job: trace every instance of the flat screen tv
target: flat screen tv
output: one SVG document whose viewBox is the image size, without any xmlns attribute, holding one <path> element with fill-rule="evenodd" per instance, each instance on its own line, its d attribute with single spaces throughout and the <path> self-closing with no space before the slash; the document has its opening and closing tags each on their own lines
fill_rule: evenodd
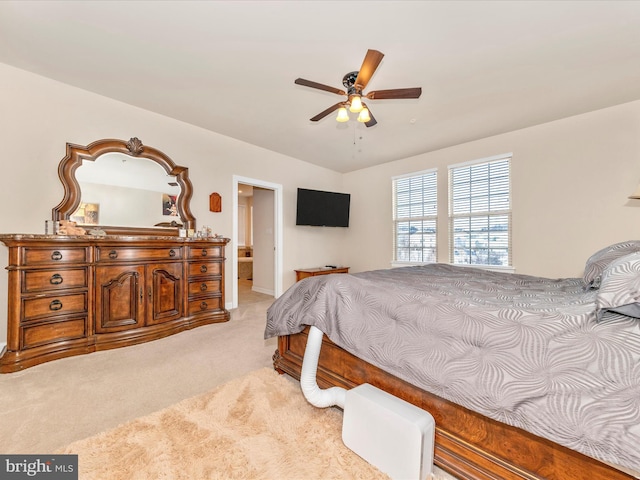
<svg viewBox="0 0 640 480">
<path fill-rule="evenodd" d="M 297 204 L 296 225 L 339 227 L 349 227 L 350 194 L 314 190 L 298 188 L 297 193 Z"/>
</svg>

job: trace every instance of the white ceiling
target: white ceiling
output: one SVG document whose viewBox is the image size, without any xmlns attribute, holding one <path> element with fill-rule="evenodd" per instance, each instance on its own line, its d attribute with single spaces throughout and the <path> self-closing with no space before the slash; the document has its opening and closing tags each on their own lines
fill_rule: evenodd
<svg viewBox="0 0 640 480">
<path fill-rule="evenodd" d="M 346 172 L 600 108 L 640 99 L 640 1 L 149 1 L 4 1 L 0 1 L 0 62 L 5 63 L 290 156 L 342 172 Z M 365 91 L 421 86 L 424 92 L 419 100 L 372 100 L 368 103 L 379 124 L 369 129 L 355 121 L 339 125 L 333 114 L 314 124 L 308 119 L 344 98 L 338 95 L 293 84 L 300 77 L 342 89 L 342 76 L 359 68 L 367 49 L 377 49 L 386 55 Z"/>
</svg>

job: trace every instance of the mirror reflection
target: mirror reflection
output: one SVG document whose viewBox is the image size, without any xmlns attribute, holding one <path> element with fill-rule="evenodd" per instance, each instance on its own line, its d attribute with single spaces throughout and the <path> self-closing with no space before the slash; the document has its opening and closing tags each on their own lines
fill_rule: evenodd
<svg viewBox="0 0 640 480">
<path fill-rule="evenodd" d="M 128 227 L 182 226 L 176 203 L 181 190 L 174 176 L 169 175 L 157 162 L 144 158 L 131 156 L 117 152 L 110 152 L 99 156 L 95 161 L 83 160 L 81 166 L 76 169 L 75 176 L 80 186 L 81 196 L 79 206 L 70 218 L 79 225 L 90 227 L 94 225 L 116 225 Z"/>
</svg>

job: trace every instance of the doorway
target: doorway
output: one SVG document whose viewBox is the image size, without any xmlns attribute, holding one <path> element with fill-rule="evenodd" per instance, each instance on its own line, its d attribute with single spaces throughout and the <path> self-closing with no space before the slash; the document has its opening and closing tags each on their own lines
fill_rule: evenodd
<svg viewBox="0 0 640 480">
<path fill-rule="evenodd" d="M 276 298 L 282 294 L 282 266 L 283 262 L 282 243 L 283 230 L 282 225 L 282 185 L 234 175 L 232 193 L 232 217 L 233 221 L 231 250 L 231 263 L 234 286 L 232 294 L 232 304 L 227 308 L 238 308 L 240 287 L 245 291 L 249 284 L 252 292 L 270 295 Z M 251 282 L 244 278 L 240 279 L 239 257 L 248 253 L 252 256 L 251 260 L 244 260 L 242 264 L 251 264 Z M 241 200 L 241 190 L 252 190 L 251 201 Z M 248 265 L 242 265 L 243 277 L 247 277 Z"/>
</svg>

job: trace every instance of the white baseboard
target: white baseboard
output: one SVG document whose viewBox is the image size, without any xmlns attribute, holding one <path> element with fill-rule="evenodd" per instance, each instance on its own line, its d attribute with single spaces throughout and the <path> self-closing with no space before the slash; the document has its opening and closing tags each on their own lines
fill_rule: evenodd
<svg viewBox="0 0 640 480">
<path fill-rule="evenodd" d="M 252 291 L 259 293 L 266 294 L 271 296 L 275 296 L 274 290 L 271 290 L 259 287 L 253 286 L 252 289 Z"/>
</svg>

